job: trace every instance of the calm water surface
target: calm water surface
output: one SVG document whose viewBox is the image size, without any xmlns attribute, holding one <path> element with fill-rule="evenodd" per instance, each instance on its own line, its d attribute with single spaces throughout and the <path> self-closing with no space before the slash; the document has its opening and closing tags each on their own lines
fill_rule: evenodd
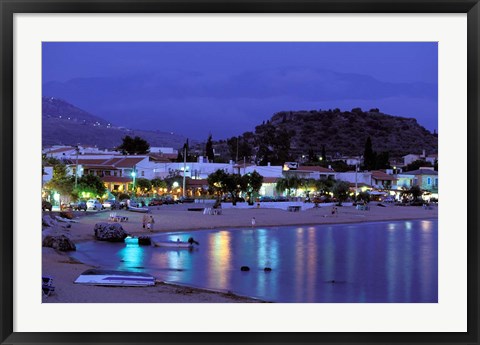
<svg viewBox="0 0 480 345">
<path fill-rule="evenodd" d="M 86 263 L 105 268 L 152 273 L 160 280 L 225 291 L 277 302 L 330 302 L 334 303 L 385 302 L 436 303 L 438 296 L 438 221 L 434 220 L 420 220 L 350 224 L 214 230 L 164 234 L 153 238 L 157 240 L 186 240 L 192 235 L 201 245 L 195 250 L 148 247 L 120 243 L 90 242 L 77 245 L 77 252 L 71 255 Z M 250 266 L 250 272 L 240 271 L 240 266 Z M 265 272 L 264 267 L 270 267 L 273 271 Z"/>
</svg>

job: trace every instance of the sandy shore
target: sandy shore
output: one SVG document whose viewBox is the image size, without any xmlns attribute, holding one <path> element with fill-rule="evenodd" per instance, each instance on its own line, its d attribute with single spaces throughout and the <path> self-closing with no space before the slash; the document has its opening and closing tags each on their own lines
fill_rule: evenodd
<svg viewBox="0 0 480 345">
<path fill-rule="evenodd" d="M 380 207 L 372 203 L 369 211 L 361 211 L 351 207 L 338 207 L 338 214 L 332 216 L 330 207 L 315 208 L 299 212 L 289 212 L 278 209 L 269 209 L 265 207 L 245 209 L 224 209 L 222 215 L 205 215 L 201 212 L 188 211 L 188 207 L 197 207 L 197 205 L 165 205 L 149 208 L 155 219 L 154 233 L 186 230 L 222 228 L 240 228 L 251 227 L 251 218 L 256 217 L 256 227 L 291 225 L 326 224 L 433 218 L 438 218 L 438 207 L 428 210 L 421 207 L 406 207 L 394 206 Z M 55 293 L 47 297 L 43 297 L 43 302 L 79 303 L 84 302 L 97 302 L 156 303 L 160 302 L 183 303 L 205 303 L 259 302 L 255 300 L 223 293 L 159 283 L 152 287 L 139 288 L 87 286 L 74 284 L 73 281 L 85 270 L 91 267 L 72 260 L 67 254 L 58 252 L 50 248 L 43 248 L 42 264 L 43 274 L 54 277 Z M 70 228 L 60 230 L 76 242 L 94 240 L 93 228 L 96 223 L 108 221 L 110 211 L 75 212 L 77 223 L 73 223 Z M 153 234 L 142 227 L 141 221 L 143 214 L 121 210 L 116 211 L 117 215 L 128 216 L 130 220 L 121 224 L 127 232 L 137 236 Z"/>
</svg>

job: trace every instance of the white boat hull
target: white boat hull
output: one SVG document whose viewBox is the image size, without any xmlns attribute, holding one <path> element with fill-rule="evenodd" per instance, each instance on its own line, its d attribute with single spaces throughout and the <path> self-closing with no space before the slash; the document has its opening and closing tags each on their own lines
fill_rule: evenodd
<svg viewBox="0 0 480 345">
<path fill-rule="evenodd" d="M 127 244 L 139 244 L 139 240 L 138 237 L 131 237 L 129 236 L 125 238 L 124 241 Z"/>
<path fill-rule="evenodd" d="M 127 209 L 130 211 L 134 212 L 147 213 L 149 211 L 148 207 L 133 207 L 131 206 Z"/>
<path fill-rule="evenodd" d="M 119 271 L 107 270 L 91 269 L 82 273 L 74 282 L 78 284 L 97 285 L 108 286 L 127 286 L 131 287 L 146 286 L 151 286 L 155 285 L 155 278 L 148 274 L 136 272 Z"/>
<path fill-rule="evenodd" d="M 153 242 L 154 246 L 159 247 L 181 248 L 183 248 L 190 249 L 194 247 L 194 245 L 190 243 L 186 242 L 178 241 L 158 241 Z"/>
</svg>

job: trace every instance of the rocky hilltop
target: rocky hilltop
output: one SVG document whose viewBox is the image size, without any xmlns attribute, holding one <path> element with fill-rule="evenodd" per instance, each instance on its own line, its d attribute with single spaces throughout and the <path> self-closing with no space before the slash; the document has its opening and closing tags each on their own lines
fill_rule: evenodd
<svg viewBox="0 0 480 345">
<path fill-rule="evenodd" d="M 306 153 L 310 150 L 320 153 L 323 145 L 331 155 L 358 155 L 363 154 L 367 137 L 371 137 L 373 149 L 378 152 L 388 151 L 391 156 L 401 156 L 410 153 L 420 153 L 424 150 L 429 153 L 438 152 L 438 139 L 436 134 L 432 133 L 417 123 L 416 119 L 394 116 L 382 113 L 377 109 L 372 109 L 368 111 L 362 111 L 359 107 L 348 111 L 342 111 L 338 109 L 323 111 L 285 111 L 274 114 L 270 120 L 256 128 L 256 133 L 263 131 L 266 126 L 273 125 L 277 130 L 284 130 L 291 134 L 291 152 Z"/>
</svg>

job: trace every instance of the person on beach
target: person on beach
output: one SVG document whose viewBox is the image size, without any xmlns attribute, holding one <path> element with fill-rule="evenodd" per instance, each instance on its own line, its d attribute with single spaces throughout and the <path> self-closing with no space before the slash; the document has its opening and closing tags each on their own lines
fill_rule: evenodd
<svg viewBox="0 0 480 345">
<path fill-rule="evenodd" d="M 149 216 L 146 214 L 144 214 L 142 220 L 142 225 L 143 229 L 145 229 L 147 224 L 149 220 Z"/>
<path fill-rule="evenodd" d="M 251 221 L 251 226 L 254 227 L 256 223 L 255 217 L 253 217 Z"/>
<path fill-rule="evenodd" d="M 153 216 L 150 216 L 147 222 L 147 229 L 151 231 L 153 230 L 153 224 L 155 223 L 154 218 Z"/>
</svg>

